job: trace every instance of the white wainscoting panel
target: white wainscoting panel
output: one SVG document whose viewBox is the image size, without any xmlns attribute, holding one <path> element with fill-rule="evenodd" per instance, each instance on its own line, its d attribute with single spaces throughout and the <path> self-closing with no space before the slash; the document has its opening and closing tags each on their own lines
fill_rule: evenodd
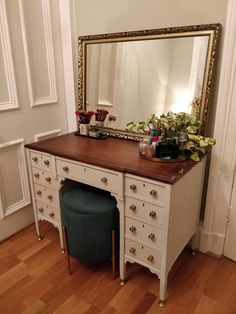
<svg viewBox="0 0 236 314">
<path fill-rule="evenodd" d="M 14 109 L 19 107 L 18 100 L 16 85 L 14 70 L 11 46 L 9 32 L 7 15 L 6 6 L 5 0 L 0 0 L 0 82 L 1 86 L 0 95 L 0 111 L 5 110 Z"/>
<path fill-rule="evenodd" d="M 42 140 L 54 137 L 61 135 L 61 129 L 57 129 L 49 131 L 43 133 L 35 134 L 34 137 L 34 141 L 37 142 L 41 140 Z"/>
<path fill-rule="evenodd" d="M 25 1 L 19 0 L 19 8 L 23 42 L 24 51 L 28 84 L 31 107 L 43 105 L 57 102 L 58 99 L 57 94 L 55 69 L 54 52 L 52 30 L 52 26 L 50 4 L 50 0 Z"/>
<path fill-rule="evenodd" d="M 31 203 L 30 197 L 30 193 L 27 175 L 27 170 L 25 154 L 24 149 L 24 139 L 20 139 L 0 144 L 0 217 L 1 219 L 10 214 L 26 206 Z"/>
</svg>

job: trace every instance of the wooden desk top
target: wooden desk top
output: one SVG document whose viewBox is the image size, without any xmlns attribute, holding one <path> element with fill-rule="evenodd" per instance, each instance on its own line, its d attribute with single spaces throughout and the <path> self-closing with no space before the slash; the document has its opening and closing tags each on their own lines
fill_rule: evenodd
<svg viewBox="0 0 236 314">
<path fill-rule="evenodd" d="M 25 147 L 31 149 L 48 153 L 56 156 L 65 158 L 98 166 L 117 171 L 124 172 L 164 182 L 164 183 L 173 184 L 177 181 L 192 168 L 197 163 L 190 159 L 183 162 L 165 163 L 156 162 L 144 159 L 139 154 L 138 142 L 109 137 L 106 139 L 97 139 L 79 136 L 76 136 L 72 133 L 68 134 L 45 140 L 25 145 Z"/>
</svg>

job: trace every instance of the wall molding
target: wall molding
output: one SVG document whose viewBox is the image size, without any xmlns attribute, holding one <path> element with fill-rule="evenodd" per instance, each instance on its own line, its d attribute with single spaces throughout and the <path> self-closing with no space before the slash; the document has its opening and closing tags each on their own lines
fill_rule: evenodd
<svg viewBox="0 0 236 314">
<path fill-rule="evenodd" d="M 33 107 L 47 104 L 56 103 L 58 100 L 56 84 L 55 64 L 54 57 L 54 52 L 52 32 L 52 26 L 51 15 L 50 4 L 49 0 L 41 0 L 43 16 L 44 29 L 45 43 L 47 59 L 47 68 L 48 72 L 49 86 L 50 94 L 45 97 L 35 98 L 34 96 L 33 85 L 30 67 L 29 49 L 28 48 L 26 28 L 25 21 L 24 11 L 23 0 L 19 0 L 19 7 L 20 17 L 22 32 L 23 46 L 25 58 L 26 66 L 27 79 L 28 83 L 29 95 L 31 107 Z"/>
<path fill-rule="evenodd" d="M 236 99 L 236 40 L 235 36 L 236 30 L 236 2 L 233 0 L 229 0 L 228 4 L 226 24 L 224 45 L 222 63 L 220 75 L 219 93 L 218 95 L 214 134 L 213 135 L 216 140 L 216 145 L 212 150 L 212 154 L 205 213 L 203 228 L 200 244 L 200 250 L 203 252 L 210 252 L 219 255 L 223 254 L 225 234 L 226 234 L 227 218 L 231 201 L 233 184 L 235 174 L 236 158 L 236 147 L 235 145 L 236 131 L 235 119 L 236 113 L 235 103 Z"/>
<path fill-rule="evenodd" d="M 21 199 L 7 207 L 4 201 L 4 197 L 3 192 L 0 188 L 0 218 L 2 219 L 7 216 L 13 213 L 31 203 L 30 192 L 28 180 L 27 169 L 25 153 L 24 148 L 24 139 L 18 139 L 16 140 L 11 141 L 1 144 L 0 145 L 0 155 L 4 150 L 4 152 L 8 150 L 14 150 L 16 151 L 19 169 L 21 186 L 22 192 L 22 199 Z M 3 178 L 0 178 L 2 183 L 3 182 L 4 182 Z M 1 172 L 0 175 L 1 177 Z"/>
<path fill-rule="evenodd" d="M 6 7 L 6 0 L 0 0 L 0 38 L 1 44 L 3 51 L 3 62 L 5 70 L 9 97 L 8 101 L 0 102 L 0 111 L 19 108 L 18 98 L 16 84 L 13 61 L 11 44 L 10 41 L 10 37 L 8 23 Z"/>
<path fill-rule="evenodd" d="M 53 137 L 61 135 L 61 129 L 54 129 L 56 130 L 46 131 L 48 132 L 39 133 L 34 135 L 34 141 L 37 142 L 41 140 L 47 139 Z"/>
</svg>

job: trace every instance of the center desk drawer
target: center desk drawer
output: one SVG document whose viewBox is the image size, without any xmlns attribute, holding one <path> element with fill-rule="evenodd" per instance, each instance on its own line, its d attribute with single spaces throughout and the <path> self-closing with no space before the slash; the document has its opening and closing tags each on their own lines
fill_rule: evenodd
<svg viewBox="0 0 236 314">
<path fill-rule="evenodd" d="M 121 174 L 117 172 L 110 171 L 106 169 L 89 166 L 88 165 L 64 160 L 56 159 L 57 174 L 60 176 L 93 186 L 112 192 L 117 193 L 121 193 L 122 185 Z"/>
</svg>

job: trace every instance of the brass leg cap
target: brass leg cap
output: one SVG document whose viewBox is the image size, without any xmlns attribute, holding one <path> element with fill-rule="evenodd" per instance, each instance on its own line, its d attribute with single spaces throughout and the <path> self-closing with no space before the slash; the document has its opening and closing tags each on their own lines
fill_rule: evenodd
<svg viewBox="0 0 236 314">
<path fill-rule="evenodd" d="M 125 280 L 121 280 L 120 285 L 123 286 L 127 283 L 126 282 Z"/>
<path fill-rule="evenodd" d="M 66 250 L 65 252 L 65 249 L 62 249 L 61 252 L 63 254 L 65 254 Z"/>
<path fill-rule="evenodd" d="M 162 308 L 165 306 L 166 302 L 166 300 L 160 300 L 159 303 L 159 307 Z"/>
<path fill-rule="evenodd" d="M 42 240 L 42 236 L 38 236 L 38 240 L 41 241 Z"/>
<path fill-rule="evenodd" d="M 195 256 L 196 255 L 196 251 L 194 250 L 192 250 L 191 253 L 192 256 Z"/>
</svg>

